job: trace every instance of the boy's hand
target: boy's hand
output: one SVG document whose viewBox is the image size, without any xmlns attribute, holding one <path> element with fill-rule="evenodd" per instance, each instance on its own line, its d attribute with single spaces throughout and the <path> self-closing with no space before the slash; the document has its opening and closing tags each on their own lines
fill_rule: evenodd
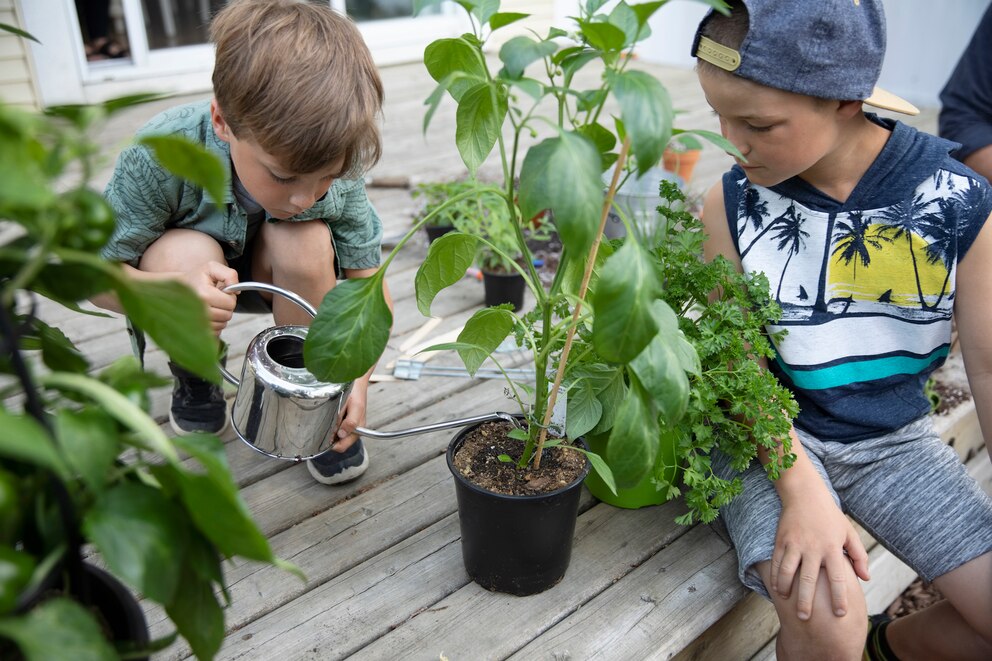
<svg viewBox="0 0 992 661">
<path fill-rule="evenodd" d="M 202 268 L 185 273 L 185 282 L 194 290 L 207 307 L 208 316 L 213 332 L 219 335 L 232 318 L 236 303 L 236 294 L 222 291 L 224 287 L 235 284 L 239 281 L 237 271 L 219 262 L 209 261 Z"/>
<path fill-rule="evenodd" d="M 356 427 L 365 426 L 366 420 L 367 398 L 368 382 L 366 378 L 356 380 L 342 414 L 342 418 L 338 426 L 337 439 L 330 448 L 338 453 L 346 450 L 358 440 L 359 436 L 355 432 Z"/>
<path fill-rule="evenodd" d="M 854 528 L 834 502 L 826 487 L 821 484 L 806 491 L 803 499 L 784 502 L 771 563 L 770 588 L 784 598 L 789 598 L 798 575 L 797 614 L 800 620 L 808 620 L 811 616 L 816 585 L 821 567 L 825 568 L 831 591 L 831 603 L 834 614 L 839 617 L 845 615 L 848 609 L 846 573 L 851 564 L 857 576 L 864 580 L 869 580 L 867 554 Z"/>
</svg>

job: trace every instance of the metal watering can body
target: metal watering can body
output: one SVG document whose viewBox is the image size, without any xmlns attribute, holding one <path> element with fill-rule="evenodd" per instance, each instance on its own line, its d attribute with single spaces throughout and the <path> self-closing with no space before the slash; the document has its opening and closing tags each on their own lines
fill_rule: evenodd
<svg viewBox="0 0 992 661">
<path fill-rule="evenodd" d="M 302 351 L 308 328 L 300 326 L 277 326 L 263 331 L 250 342 L 242 369 L 241 382 L 231 413 L 233 427 L 240 438 L 268 456 L 301 460 L 311 458 L 330 449 L 340 416 L 352 388 L 352 383 L 338 384 L 318 381 L 303 365 Z"/>
<path fill-rule="evenodd" d="M 336 436 L 342 415 L 354 382 L 340 384 L 320 381 L 304 367 L 303 347 L 308 327 L 292 325 L 271 327 L 258 334 L 248 345 L 240 380 L 221 366 L 223 377 L 238 388 L 231 414 L 233 427 L 238 437 L 255 450 L 272 458 L 300 461 L 309 460 L 328 451 Z M 500 419 L 519 427 L 517 420 L 509 413 L 498 412 L 394 431 L 379 431 L 358 427 L 355 432 L 366 437 L 390 439 Z M 260 290 L 283 296 L 295 303 L 315 318 L 316 310 L 306 300 L 294 293 L 268 283 L 246 282 L 227 286 L 225 292 Z"/>
<path fill-rule="evenodd" d="M 222 368 L 223 377 L 238 388 L 231 412 L 232 425 L 237 436 L 255 450 L 270 457 L 298 461 L 310 459 L 329 450 L 336 432 L 340 416 L 352 388 L 352 383 L 337 384 L 320 381 L 304 367 L 303 346 L 308 331 L 308 327 L 289 325 L 268 328 L 253 338 L 248 346 L 239 380 Z M 300 296 L 271 284 L 256 282 L 244 282 L 225 287 L 226 292 L 258 290 L 280 295 L 297 304 L 312 316 L 316 316 L 316 310 Z"/>
</svg>

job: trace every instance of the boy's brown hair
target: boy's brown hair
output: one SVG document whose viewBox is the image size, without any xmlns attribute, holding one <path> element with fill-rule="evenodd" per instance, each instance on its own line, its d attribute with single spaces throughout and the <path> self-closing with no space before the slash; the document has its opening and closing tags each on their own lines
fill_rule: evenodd
<svg viewBox="0 0 992 661">
<path fill-rule="evenodd" d="M 325 5 L 312 4 L 301 0 L 237 0 L 224 7 L 211 21 L 211 39 L 217 47 L 213 79 L 214 94 L 224 120 L 238 139 L 252 141 L 294 173 L 308 174 L 344 158 L 343 174 L 355 176 L 370 168 L 381 156 L 380 117 L 384 89 L 371 55 L 354 23 Z"/>
</svg>

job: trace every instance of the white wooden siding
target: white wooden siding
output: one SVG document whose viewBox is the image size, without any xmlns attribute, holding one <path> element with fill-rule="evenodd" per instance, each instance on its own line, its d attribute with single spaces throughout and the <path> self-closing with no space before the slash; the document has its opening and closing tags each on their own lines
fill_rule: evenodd
<svg viewBox="0 0 992 661">
<path fill-rule="evenodd" d="M 5 31 L 0 31 L 0 100 L 9 104 L 31 108 L 37 108 L 37 96 L 35 90 L 32 70 L 23 38 Z M 20 29 L 24 29 L 13 0 L 0 0 L 0 22 Z"/>
</svg>

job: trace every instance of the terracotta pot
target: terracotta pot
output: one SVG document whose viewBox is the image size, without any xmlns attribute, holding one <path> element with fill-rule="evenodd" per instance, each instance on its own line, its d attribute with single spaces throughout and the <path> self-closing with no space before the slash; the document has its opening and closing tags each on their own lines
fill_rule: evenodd
<svg viewBox="0 0 992 661">
<path fill-rule="evenodd" d="M 668 171 L 676 174 L 684 183 L 688 184 L 691 179 L 694 169 L 700 157 L 701 151 L 693 149 L 682 151 L 678 151 L 671 149 L 666 149 L 663 153 L 663 168 Z"/>
</svg>

